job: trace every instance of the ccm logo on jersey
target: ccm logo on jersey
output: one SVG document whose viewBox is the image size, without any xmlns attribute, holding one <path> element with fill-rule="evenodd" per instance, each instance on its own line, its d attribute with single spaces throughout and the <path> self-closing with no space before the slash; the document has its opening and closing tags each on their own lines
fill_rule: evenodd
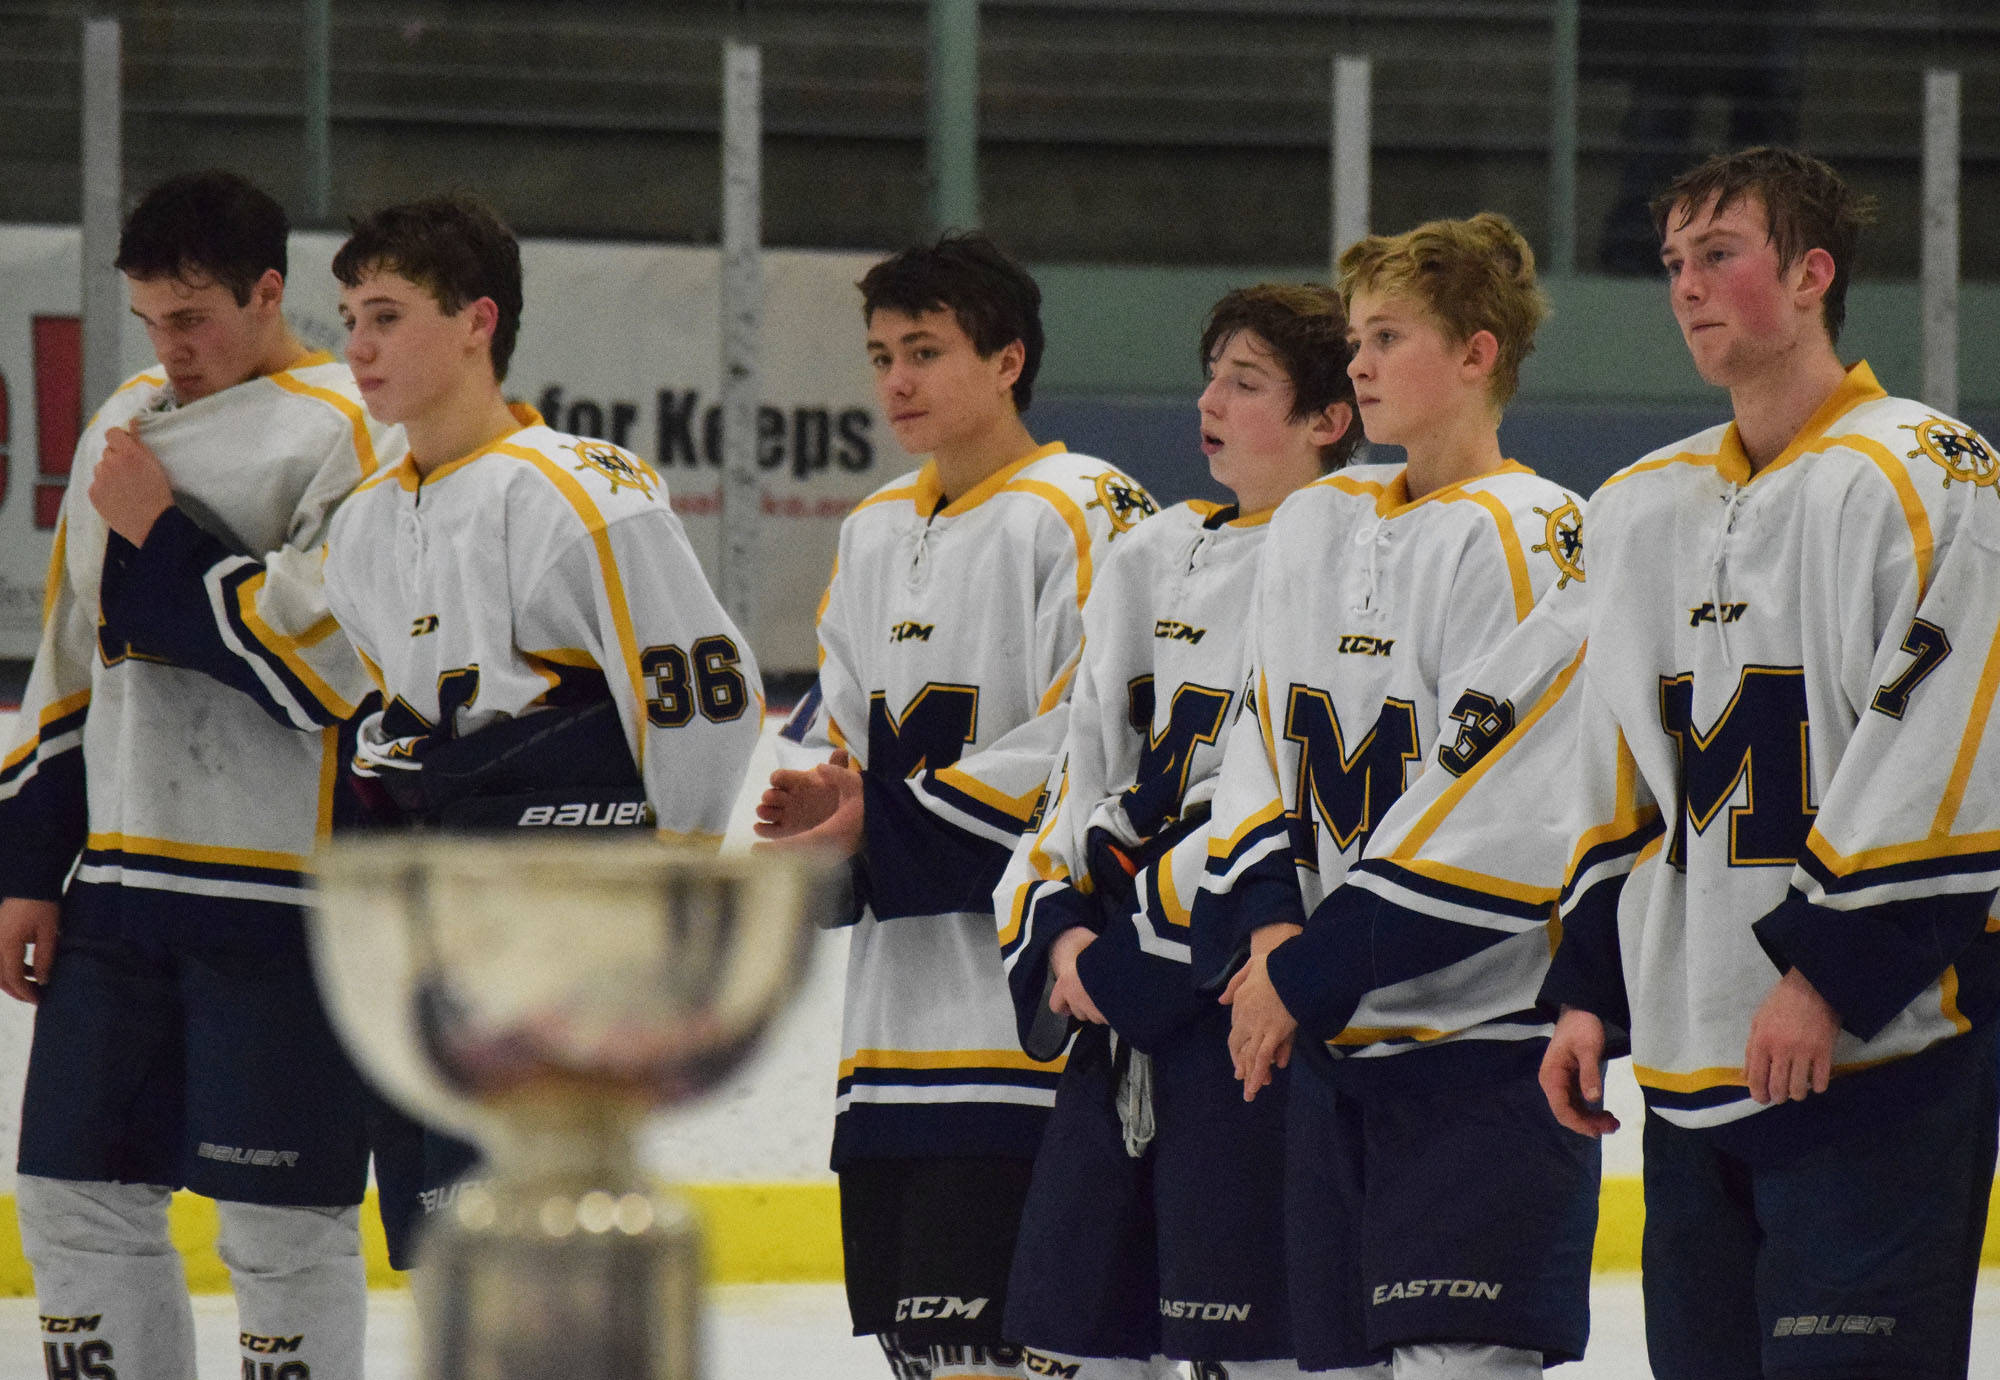
<svg viewBox="0 0 2000 1380">
<path fill-rule="evenodd" d="M 1711 623 L 1719 621 L 1725 624 L 1740 621 L 1747 611 L 1747 602 L 1716 604 L 1712 602 L 1705 602 L 1690 610 L 1690 628 L 1706 622 Z"/>
<path fill-rule="evenodd" d="M 439 615 L 432 614 L 421 616 L 413 620 L 410 636 L 414 638 L 423 636 L 436 631 L 439 625 Z"/>
<path fill-rule="evenodd" d="M 1177 1300 L 1162 1298 L 1158 1301 L 1160 1314 L 1168 1318 L 1186 1320 L 1235 1322 L 1248 1322 L 1253 1305 Z"/>
<path fill-rule="evenodd" d="M 40 1324 L 43 1331 L 60 1334 L 72 1334 L 99 1330 L 102 1314 L 95 1315 L 67 1316 L 40 1315 Z"/>
<path fill-rule="evenodd" d="M 915 1296 L 899 1299 L 895 1318 L 899 1321 L 926 1319 L 978 1318 L 990 1301 L 985 1297 L 967 1300 L 954 1296 Z"/>
<path fill-rule="evenodd" d="M 1453 1298 L 1472 1298 L 1498 1301 L 1502 1284 L 1463 1279 L 1430 1279 L 1403 1282 L 1375 1286 L 1371 1301 L 1377 1306 L 1389 1301 L 1446 1295 Z"/>
<path fill-rule="evenodd" d="M 1024 1368 L 1031 1374 L 1057 1377 L 1061 1380 L 1072 1380 L 1080 1374 L 1081 1362 L 1065 1362 L 1053 1357 L 1027 1350 L 1023 1354 Z"/>
<path fill-rule="evenodd" d="M 1341 654 L 1356 654 L 1380 656 L 1390 656 L 1395 639 L 1387 639 L 1364 635 L 1342 635 L 1338 640 L 1337 652 Z"/>
<path fill-rule="evenodd" d="M 651 808 L 646 802 L 627 801 L 623 802 L 581 802 L 558 805 L 540 805 L 527 807 L 517 822 L 517 827 L 586 827 L 631 826 L 649 822 Z"/>
<path fill-rule="evenodd" d="M 1198 644 L 1205 635 L 1207 629 L 1200 629 L 1174 620 L 1162 619 L 1155 622 L 1154 635 L 1156 639 L 1162 639 L 1183 641 L 1193 645 Z"/>
<path fill-rule="evenodd" d="M 1808 1315 L 1793 1317 L 1782 1317 L 1776 1320 L 1773 1337 L 1846 1334 L 1851 1335 L 1891 1335 L 1897 1320 L 1893 1317 L 1865 1315 Z"/>
<path fill-rule="evenodd" d="M 296 1167 L 299 1152 L 231 1147 L 202 1141 L 197 1150 L 198 1156 L 218 1161 L 262 1167 Z"/>
<path fill-rule="evenodd" d="M 244 1350 L 261 1354 L 292 1353 L 299 1350 L 303 1340 L 302 1334 L 289 1337 L 265 1336 L 244 1332 L 239 1334 L 239 1344 Z"/>
<path fill-rule="evenodd" d="M 893 626 L 890 632 L 890 641 L 895 644 L 913 640 L 928 642 L 935 629 L 935 624 L 920 624 L 913 621 L 904 621 Z"/>
</svg>

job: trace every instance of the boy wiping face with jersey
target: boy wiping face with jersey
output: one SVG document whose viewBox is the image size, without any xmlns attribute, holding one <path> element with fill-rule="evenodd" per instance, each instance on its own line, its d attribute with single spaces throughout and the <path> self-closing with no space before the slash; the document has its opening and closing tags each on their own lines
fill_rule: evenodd
<svg viewBox="0 0 2000 1380">
<path fill-rule="evenodd" d="M 182 174 L 148 191 L 125 222 L 117 262 L 159 361 L 105 399 L 80 442 L 55 546 L 42 639 L 24 700 L 25 738 L 0 763 L 0 990 L 38 1006 L 22 1116 L 17 1204 L 25 1251 L 34 1267 L 50 1373 L 180 1375 L 194 1372 L 193 1325 L 180 1261 L 168 1239 L 169 1191 L 183 1186 L 218 1200 L 222 1256 L 231 1269 L 246 1371 L 284 1339 L 292 1364 L 328 1380 L 359 1377 L 365 1297 L 357 1224 L 369 1153 L 366 1092 L 328 1028 L 311 976 L 302 928 L 311 854 L 333 820 L 334 723 L 354 708 L 319 679 L 326 618 L 316 554 L 334 509 L 357 483 L 401 455 L 400 432 L 368 422 L 347 368 L 303 346 L 283 316 L 288 225 L 275 201 L 234 173 Z"/>
</svg>

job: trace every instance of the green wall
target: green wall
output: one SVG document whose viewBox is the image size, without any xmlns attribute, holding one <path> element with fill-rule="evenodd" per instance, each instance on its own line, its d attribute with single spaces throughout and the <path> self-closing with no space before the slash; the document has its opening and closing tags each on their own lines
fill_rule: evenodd
<svg viewBox="0 0 2000 1380">
<path fill-rule="evenodd" d="M 1259 270 L 1056 265 L 1034 268 L 1044 294 L 1043 317 L 1050 344 L 1038 385 L 1052 395 L 1191 397 L 1200 386 L 1197 339 L 1207 308 L 1228 289 L 1268 279 L 1303 280 L 1319 272 L 1309 268 Z M 1584 276 L 1545 284 L 1556 307 L 1523 374 L 1521 399 L 1531 401 L 1690 402 L 1715 397 L 1694 373 L 1670 315 L 1663 282 Z M 1889 391 L 1913 396 L 1921 386 L 1918 289 L 1909 282 L 1861 282 L 1853 286 L 1840 350 L 1845 359 L 1866 357 Z M 2000 408 L 2000 282 L 1966 284 L 1960 302 L 1960 410 Z"/>
</svg>

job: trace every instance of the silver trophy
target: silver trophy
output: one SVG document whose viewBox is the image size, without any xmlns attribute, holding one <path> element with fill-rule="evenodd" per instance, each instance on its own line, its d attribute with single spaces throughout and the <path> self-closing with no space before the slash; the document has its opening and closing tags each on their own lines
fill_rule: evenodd
<svg viewBox="0 0 2000 1380">
<path fill-rule="evenodd" d="M 323 856 L 312 926 L 315 965 L 336 1028 L 381 1091 L 421 1119 L 479 1143 L 488 1167 L 429 1220 L 417 1287 L 424 1374 L 436 1380 L 515 1380 L 572 1375 L 602 1380 L 691 1380 L 699 1374 L 700 1240 L 690 1207 L 640 1169 L 634 1137 L 648 1113 L 713 1087 L 737 1068 L 800 983 L 834 868 L 811 857 L 788 853 L 722 856 L 635 839 L 602 842 L 394 834 L 338 843 Z"/>
</svg>

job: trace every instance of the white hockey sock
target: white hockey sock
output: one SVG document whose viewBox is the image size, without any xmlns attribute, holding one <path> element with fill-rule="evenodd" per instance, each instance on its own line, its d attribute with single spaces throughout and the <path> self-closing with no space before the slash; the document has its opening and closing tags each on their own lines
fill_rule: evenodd
<svg viewBox="0 0 2000 1380">
<path fill-rule="evenodd" d="M 1181 1380 L 1182 1371 L 1180 1364 L 1158 1355 L 1149 1360 L 1081 1356 L 1038 1348 L 1023 1348 L 1023 1369 L 1031 1377 L 1056 1377 L 1060 1380 Z"/>
<path fill-rule="evenodd" d="M 1394 1380 L 1539 1380 L 1543 1373 L 1541 1352 L 1501 1346 L 1464 1343 L 1399 1345 L 1394 1352 Z"/>
<path fill-rule="evenodd" d="M 934 1345 L 930 1349 L 930 1373 L 933 1380 L 1020 1380 L 1029 1375 L 1022 1362 L 1023 1350 L 1015 1346 L 980 1346 Z"/>
<path fill-rule="evenodd" d="M 359 1207 L 287 1207 L 220 1201 L 218 1251 L 230 1271 L 237 1305 L 243 1380 L 361 1380 L 367 1279 L 359 1248 Z"/>
<path fill-rule="evenodd" d="M 195 1354 L 193 1320 L 181 1258 L 169 1239 L 166 1214 L 171 1191 L 159 1186 L 70 1181 L 23 1175 L 17 1179 L 16 1202 L 23 1249 L 33 1269 L 41 1320 L 44 1358 L 50 1380 L 195 1380 Z"/>
<path fill-rule="evenodd" d="M 1213 1362 L 1190 1362 L 1186 1373 L 1190 1380 L 1392 1380 L 1391 1366 L 1386 1363 L 1361 1367 L 1305 1371 L 1295 1359 Z"/>
</svg>

